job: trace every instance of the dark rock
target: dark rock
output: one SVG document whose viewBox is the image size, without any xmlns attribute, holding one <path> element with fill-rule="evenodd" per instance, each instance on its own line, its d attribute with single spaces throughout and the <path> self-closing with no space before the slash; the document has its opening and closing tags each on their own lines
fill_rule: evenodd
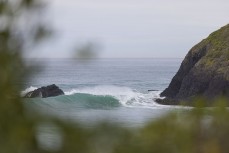
<svg viewBox="0 0 229 153">
<path fill-rule="evenodd" d="M 160 91 L 158 90 L 148 90 L 148 92 L 156 91 Z"/>
<path fill-rule="evenodd" d="M 174 99 L 170 99 L 167 98 L 163 99 L 155 99 L 155 100 L 158 104 L 167 105 L 180 105 L 179 101 L 178 101 Z"/>
<path fill-rule="evenodd" d="M 54 84 L 52 85 L 51 85 L 44 87 L 39 88 L 33 91 L 27 93 L 24 97 L 25 98 L 38 98 L 38 97 L 42 98 L 53 97 L 61 95 L 64 95 L 64 93 L 59 87 Z"/>
<path fill-rule="evenodd" d="M 168 88 L 164 90 L 161 94 L 162 97 L 166 97 L 167 98 L 159 103 L 167 102 L 168 103 L 177 103 L 177 101 L 181 101 L 189 99 L 195 97 L 200 96 L 205 97 L 209 99 L 215 98 L 221 96 L 227 97 L 229 100 L 229 25 L 228 25 L 213 33 L 206 39 L 205 39 L 190 50 L 183 61 L 177 73 L 172 80 Z"/>
</svg>

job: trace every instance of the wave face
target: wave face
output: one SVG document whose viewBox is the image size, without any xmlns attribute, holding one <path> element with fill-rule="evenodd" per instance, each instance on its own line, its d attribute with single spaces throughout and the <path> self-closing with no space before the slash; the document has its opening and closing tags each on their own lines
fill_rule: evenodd
<svg viewBox="0 0 229 153">
<path fill-rule="evenodd" d="M 94 95 L 82 93 L 75 93 L 77 94 L 61 96 L 54 98 L 56 101 L 65 103 L 69 103 L 73 104 L 73 106 L 80 108 L 84 108 L 101 109 L 107 109 L 115 107 L 119 107 L 120 105 L 119 101 L 116 99 L 114 97 L 105 95 L 105 96 Z"/>
<path fill-rule="evenodd" d="M 94 87 L 89 87 L 76 89 L 72 89 L 68 91 L 65 91 L 65 95 L 56 97 L 46 98 L 41 99 L 43 98 L 26 99 L 26 101 L 31 101 L 37 103 L 48 105 L 56 109 L 66 107 L 64 108 L 69 107 L 72 109 L 77 108 L 100 109 L 109 109 L 123 106 L 126 107 L 151 107 L 160 106 L 154 102 L 153 99 L 159 97 L 160 92 L 156 91 L 157 92 L 141 93 L 128 87 L 108 86 L 96 86 Z M 31 87 L 22 92 L 29 91 L 31 91 L 31 89 L 36 89 L 36 87 Z"/>
</svg>

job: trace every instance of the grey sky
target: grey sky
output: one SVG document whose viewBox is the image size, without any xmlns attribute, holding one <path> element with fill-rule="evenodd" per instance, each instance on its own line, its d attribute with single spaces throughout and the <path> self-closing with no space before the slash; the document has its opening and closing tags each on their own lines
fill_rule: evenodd
<svg viewBox="0 0 229 153">
<path fill-rule="evenodd" d="M 47 15 L 48 20 L 54 28 L 56 33 L 51 40 L 44 44 L 33 53 L 28 56 L 33 57 L 53 57 L 57 58 L 64 57 L 70 57 L 73 48 L 89 41 L 99 43 L 102 47 L 101 57 L 108 58 L 157 58 L 155 57 L 165 58 L 184 57 L 190 48 L 204 38 L 213 31 L 229 23 L 229 0 L 50 0 Z"/>
</svg>

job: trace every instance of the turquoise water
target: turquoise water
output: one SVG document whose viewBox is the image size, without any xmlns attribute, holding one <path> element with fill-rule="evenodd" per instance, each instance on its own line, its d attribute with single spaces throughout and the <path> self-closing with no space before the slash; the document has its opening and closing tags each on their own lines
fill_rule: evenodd
<svg viewBox="0 0 229 153">
<path fill-rule="evenodd" d="M 43 69 L 41 72 L 35 72 L 31 80 L 24 85 L 25 90 L 22 94 L 42 86 L 53 84 L 57 85 L 64 90 L 65 95 L 61 96 L 43 99 L 39 98 L 25 100 L 30 102 L 25 104 L 28 107 L 40 111 L 46 115 L 53 115 L 64 119 L 82 123 L 83 125 L 92 126 L 97 123 L 105 120 L 109 122 L 126 126 L 140 126 L 149 121 L 157 118 L 168 112 L 168 111 L 176 109 L 178 107 L 164 106 L 160 105 L 154 102 L 154 99 L 159 97 L 160 92 L 166 88 L 178 69 L 181 63 L 181 59 L 105 59 L 86 61 L 78 61 L 67 59 L 58 59 L 52 60 L 45 59 L 37 61 Z M 148 92 L 148 90 L 159 90 L 157 91 Z"/>
</svg>

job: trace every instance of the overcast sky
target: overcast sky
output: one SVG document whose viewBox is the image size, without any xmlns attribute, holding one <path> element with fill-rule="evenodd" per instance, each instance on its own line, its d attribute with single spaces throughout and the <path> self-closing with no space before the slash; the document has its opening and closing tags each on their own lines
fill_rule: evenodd
<svg viewBox="0 0 229 153">
<path fill-rule="evenodd" d="M 71 57 L 72 49 L 87 42 L 93 42 L 98 43 L 101 47 L 101 58 L 183 58 L 191 47 L 206 37 L 212 32 L 229 23 L 229 0 L 49 0 L 48 6 L 48 10 L 46 14 L 49 22 L 55 30 L 55 34 L 52 39 L 48 41 L 31 54 L 28 56 L 33 57 L 62 58 Z"/>
</svg>

